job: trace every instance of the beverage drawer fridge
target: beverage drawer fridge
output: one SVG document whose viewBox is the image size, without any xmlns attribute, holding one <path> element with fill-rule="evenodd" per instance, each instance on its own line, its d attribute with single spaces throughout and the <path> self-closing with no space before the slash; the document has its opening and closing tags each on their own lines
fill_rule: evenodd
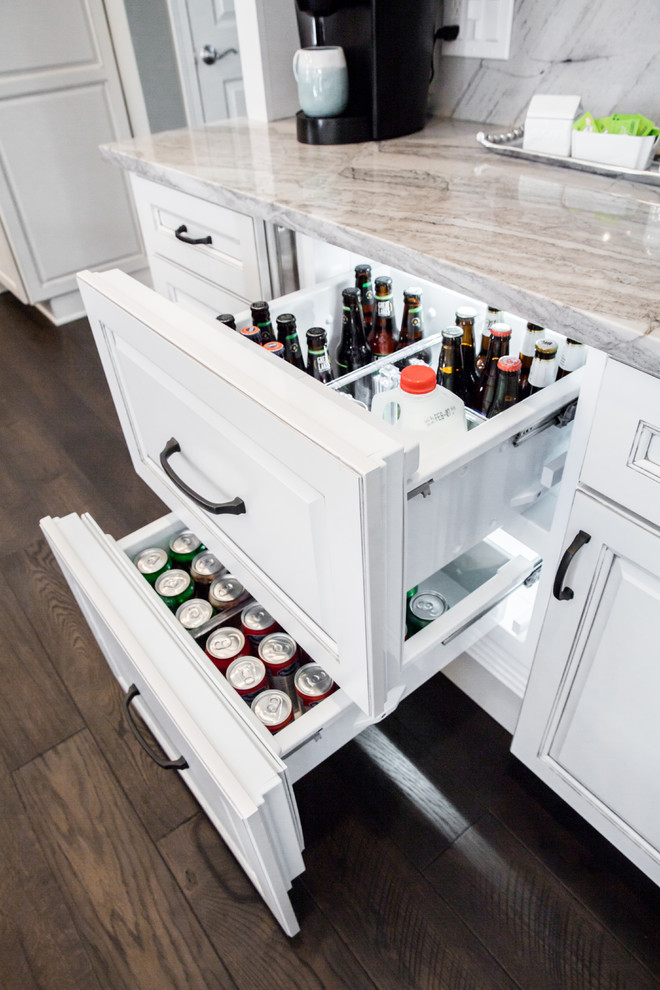
<svg viewBox="0 0 660 990">
<path fill-rule="evenodd" d="M 303 840 L 291 785 L 368 725 L 387 715 L 407 695 L 494 627 L 509 596 L 531 580 L 540 567 L 540 549 L 526 537 L 538 531 L 541 550 L 549 529 L 533 520 L 540 503 L 552 499 L 570 437 L 567 412 L 579 392 L 579 371 L 437 449 L 425 450 L 339 392 L 324 386 L 213 320 L 196 318 L 119 272 L 80 275 L 80 287 L 135 469 L 173 513 L 116 543 L 86 515 L 43 520 L 42 528 L 112 669 L 126 691 L 125 715 L 134 731 L 133 709 L 137 709 L 166 751 L 168 768 L 182 775 L 285 930 L 292 935 L 298 928 L 287 894 L 294 877 L 303 871 Z M 190 528 L 340 688 L 275 735 L 270 734 L 133 565 L 132 558 L 146 546 L 166 546 L 172 533 Z M 301 328 L 319 324 L 337 328 L 342 278 L 273 302 L 271 313 L 295 312 Z M 406 639 L 406 593 L 413 587 L 440 589 L 450 606 L 442 616 Z M 453 311 L 465 298 L 422 283 L 427 303 L 441 326 L 453 321 Z M 523 519 L 525 544 L 515 537 Z"/>
</svg>

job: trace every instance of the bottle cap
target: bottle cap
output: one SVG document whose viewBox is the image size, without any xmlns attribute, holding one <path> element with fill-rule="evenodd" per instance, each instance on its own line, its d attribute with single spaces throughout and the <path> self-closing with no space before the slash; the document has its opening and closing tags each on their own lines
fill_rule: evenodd
<svg viewBox="0 0 660 990">
<path fill-rule="evenodd" d="M 520 359 L 512 356 L 504 356 L 498 360 L 498 369 L 502 370 L 503 372 L 512 373 L 520 371 L 522 366 Z"/>
<path fill-rule="evenodd" d="M 239 331 L 241 335 L 245 336 L 252 337 L 261 333 L 260 328 L 255 326 L 246 326 Z"/>
<path fill-rule="evenodd" d="M 404 290 L 404 298 L 415 297 L 421 297 L 422 293 L 422 289 L 414 286 L 415 287 L 410 287 Z"/>
<path fill-rule="evenodd" d="M 324 341 L 326 337 L 326 330 L 321 327 L 312 327 L 306 331 L 306 336 L 308 340 L 317 341 Z"/>
<path fill-rule="evenodd" d="M 423 394 L 433 392 L 437 383 L 436 378 L 436 374 L 430 366 L 420 365 L 412 365 L 404 368 L 401 373 L 400 384 L 401 389 L 406 392 L 412 394 Z"/>
<path fill-rule="evenodd" d="M 342 290 L 342 294 L 344 302 L 351 300 L 360 300 L 360 294 L 359 290 L 355 287 L 347 287 Z"/>
<path fill-rule="evenodd" d="M 470 307 L 462 307 L 456 310 L 455 317 L 458 320 L 463 320 L 476 319 L 477 314 L 476 310 Z"/>
<path fill-rule="evenodd" d="M 535 353 L 537 357 L 544 359 L 548 359 L 554 356 L 557 351 L 557 344 L 550 339 L 544 338 L 536 343 L 535 348 Z"/>
<path fill-rule="evenodd" d="M 456 340 L 461 339 L 462 341 L 463 332 L 461 328 L 455 325 L 452 325 L 442 330 L 443 338 L 452 338 Z"/>
<path fill-rule="evenodd" d="M 491 335 L 496 337 L 503 338 L 510 337 L 512 331 L 510 326 L 503 322 L 495 322 L 490 329 Z"/>
</svg>

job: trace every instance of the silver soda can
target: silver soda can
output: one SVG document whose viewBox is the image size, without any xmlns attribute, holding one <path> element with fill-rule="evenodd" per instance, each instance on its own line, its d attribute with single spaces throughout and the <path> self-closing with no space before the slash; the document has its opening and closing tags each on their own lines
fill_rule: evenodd
<svg viewBox="0 0 660 990">
<path fill-rule="evenodd" d="M 266 689 L 258 694 L 251 704 L 252 710 L 259 719 L 271 733 L 276 733 L 293 721 L 294 715 L 292 702 L 289 696 L 280 690 Z"/>
<path fill-rule="evenodd" d="M 196 555 L 192 561 L 190 567 L 191 576 L 196 585 L 200 595 L 208 594 L 208 590 L 213 581 L 227 573 L 227 569 L 212 552 L 208 550 L 204 550 Z"/>
<path fill-rule="evenodd" d="M 303 712 L 309 710 L 336 690 L 336 685 L 330 676 L 317 664 L 313 662 L 300 666 L 294 676 L 294 683 L 299 702 Z"/>
<path fill-rule="evenodd" d="M 259 658 L 247 656 L 235 659 L 228 667 L 225 675 L 228 681 L 246 703 L 251 704 L 260 692 L 267 688 L 267 679 L 265 666 Z"/>
<path fill-rule="evenodd" d="M 299 664 L 299 655 L 298 646 L 291 636 L 284 632 L 276 632 L 265 637 L 259 644 L 259 655 L 266 667 L 270 686 L 278 690 L 283 691 L 289 696 L 295 709 L 299 710 L 298 699 L 295 689 L 294 676 Z"/>
<path fill-rule="evenodd" d="M 214 664 L 224 674 L 232 661 L 249 653 L 249 649 L 241 630 L 233 627 L 225 626 L 211 632 L 205 643 L 205 651 Z"/>
<path fill-rule="evenodd" d="M 143 549 L 133 560 L 139 572 L 153 585 L 158 577 L 172 566 L 168 554 L 164 549 L 157 547 Z"/>
<path fill-rule="evenodd" d="M 247 599 L 249 595 L 239 580 L 231 574 L 227 574 L 214 580 L 209 589 L 209 600 L 213 607 L 219 611 L 223 611 Z"/>
<path fill-rule="evenodd" d="M 192 631 L 198 628 L 210 619 L 214 612 L 213 608 L 207 600 L 198 598 L 193 598 L 178 607 L 176 613 L 176 617 L 179 621 L 187 630 Z"/>
<path fill-rule="evenodd" d="M 439 592 L 433 591 L 418 592 L 410 599 L 408 607 L 408 624 L 411 635 L 420 630 L 442 615 L 449 608 L 446 600 Z"/>
<path fill-rule="evenodd" d="M 245 606 L 241 614 L 241 622 L 242 628 L 254 654 L 258 653 L 259 643 L 268 635 L 276 631 L 280 628 L 278 624 L 261 604 L 254 602 Z"/>
</svg>

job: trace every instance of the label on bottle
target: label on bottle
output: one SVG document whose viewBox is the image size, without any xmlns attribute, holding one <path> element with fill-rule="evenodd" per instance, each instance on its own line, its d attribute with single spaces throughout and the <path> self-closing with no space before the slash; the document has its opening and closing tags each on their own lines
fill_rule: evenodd
<svg viewBox="0 0 660 990">
<path fill-rule="evenodd" d="M 318 369 L 321 373 L 331 370 L 331 365 L 327 355 L 322 352 L 312 352 L 316 365 Z"/>
<path fill-rule="evenodd" d="M 426 427 L 431 427 L 436 423 L 440 423 L 456 415 L 457 411 L 456 406 L 450 406 L 444 409 L 436 411 L 424 419 L 424 423 Z"/>
<path fill-rule="evenodd" d="M 385 298 L 379 297 L 377 301 L 377 315 L 380 317 L 388 317 L 393 315 L 393 308 L 391 299 L 391 295 Z"/>
</svg>

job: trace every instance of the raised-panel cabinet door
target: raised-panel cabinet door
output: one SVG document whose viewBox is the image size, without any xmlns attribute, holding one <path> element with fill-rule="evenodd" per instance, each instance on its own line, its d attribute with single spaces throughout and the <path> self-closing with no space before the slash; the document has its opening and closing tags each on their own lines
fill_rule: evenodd
<svg viewBox="0 0 660 990">
<path fill-rule="evenodd" d="M 660 725 L 657 706 L 660 695 L 660 666 L 657 645 L 660 640 L 660 534 L 579 491 L 574 503 L 566 539 L 565 570 L 559 575 L 547 614 L 513 744 L 512 751 L 658 883 L 660 879 Z"/>
<path fill-rule="evenodd" d="M 62 0 L 55 5 L 45 0 L 25 0 L 19 4 L 0 4 L 0 214 L 31 303 L 75 291 L 75 272 L 81 268 L 123 264 L 131 271 L 143 263 L 141 242 L 124 175 L 101 160 L 98 145 L 130 136 L 131 132 L 102 0 Z"/>
</svg>

